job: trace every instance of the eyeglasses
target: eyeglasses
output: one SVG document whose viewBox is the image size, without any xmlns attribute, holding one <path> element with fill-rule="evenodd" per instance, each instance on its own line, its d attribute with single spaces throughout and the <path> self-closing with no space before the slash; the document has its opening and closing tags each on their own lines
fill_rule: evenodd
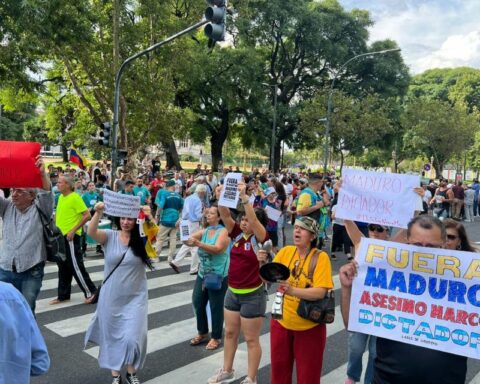
<svg viewBox="0 0 480 384">
<path fill-rule="evenodd" d="M 459 238 L 458 236 L 451 234 L 447 234 L 447 240 L 455 240 Z"/>
<path fill-rule="evenodd" d="M 374 232 L 383 233 L 385 230 L 385 228 L 379 225 L 370 224 L 369 226 L 368 224 L 368 230 L 372 232 Z"/>
</svg>

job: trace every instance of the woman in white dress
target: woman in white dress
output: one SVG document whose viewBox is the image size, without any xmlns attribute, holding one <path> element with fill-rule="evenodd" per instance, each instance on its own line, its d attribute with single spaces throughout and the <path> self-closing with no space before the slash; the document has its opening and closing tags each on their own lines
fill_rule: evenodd
<svg viewBox="0 0 480 384">
<path fill-rule="evenodd" d="M 104 203 L 96 203 L 95 208 L 95 213 L 88 227 L 88 235 L 105 247 L 105 261 L 104 276 L 106 277 L 113 271 L 110 277 L 102 287 L 98 302 L 96 311 L 87 331 L 84 343 L 92 342 L 100 346 L 98 359 L 100 367 L 112 370 L 113 384 L 121 384 L 122 380 L 120 371 L 125 366 L 127 370 L 126 383 L 131 384 L 141 384 L 136 374 L 143 366 L 147 352 L 148 311 L 147 307 L 148 297 L 146 270 L 145 266 L 152 268 L 151 263 L 146 251 L 144 239 L 140 235 L 139 227 L 136 218 L 120 218 L 119 230 L 98 230 L 98 224 L 102 215 L 104 207 Z M 147 225 L 153 225 L 150 207 L 143 207 Z"/>
</svg>

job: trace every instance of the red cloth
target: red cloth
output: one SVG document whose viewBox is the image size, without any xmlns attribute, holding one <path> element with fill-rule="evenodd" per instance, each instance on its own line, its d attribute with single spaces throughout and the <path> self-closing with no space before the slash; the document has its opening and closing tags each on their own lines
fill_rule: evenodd
<svg viewBox="0 0 480 384">
<path fill-rule="evenodd" d="M 247 240 L 242 236 L 240 240 L 232 245 L 230 253 L 230 264 L 228 274 L 228 285 L 233 288 L 242 289 L 254 288 L 259 287 L 262 283 L 259 272 L 259 263 L 256 254 L 250 241 L 253 234 Z M 236 222 L 234 227 L 229 235 L 233 242 L 238 235 L 242 234 L 239 224 Z"/>
<path fill-rule="evenodd" d="M 295 331 L 286 329 L 277 321 L 272 318 L 270 331 L 271 359 L 271 384 L 291 384 L 292 380 L 293 366 L 295 361 L 297 377 L 297 384 L 319 384 L 321 377 L 323 357 L 326 341 L 326 327 L 324 323 L 305 331 Z"/>
<path fill-rule="evenodd" d="M 0 141 L 0 188 L 41 188 L 43 185 L 39 169 L 35 166 L 36 158 L 40 152 L 40 143 L 28 142 Z"/>
</svg>

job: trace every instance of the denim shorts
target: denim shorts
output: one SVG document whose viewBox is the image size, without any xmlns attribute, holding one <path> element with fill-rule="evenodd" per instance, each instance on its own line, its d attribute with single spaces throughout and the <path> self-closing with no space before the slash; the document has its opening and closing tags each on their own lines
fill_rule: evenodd
<svg viewBox="0 0 480 384">
<path fill-rule="evenodd" d="M 252 318 L 265 317 L 267 296 L 264 286 L 263 285 L 254 291 L 246 294 L 237 294 L 228 289 L 227 290 L 224 301 L 224 305 L 225 309 L 236 312 L 240 312 L 240 316 L 244 318 Z"/>
</svg>

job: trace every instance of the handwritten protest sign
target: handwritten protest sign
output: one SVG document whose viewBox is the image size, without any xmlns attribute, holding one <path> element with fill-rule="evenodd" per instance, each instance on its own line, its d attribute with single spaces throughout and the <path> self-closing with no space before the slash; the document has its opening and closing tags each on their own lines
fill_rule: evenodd
<svg viewBox="0 0 480 384">
<path fill-rule="evenodd" d="M 359 264 L 358 274 L 353 283 L 349 320 L 349 330 L 365 333 L 418 346 L 480 359 L 480 333 L 479 329 L 480 289 L 480 255 L 476 253 L 433 248 L 428 248 L 364 238 L 356 257 Z"/>
<path fill-rule="evenodd" d="M 418 176 L 404 175 L 389 173 L 381 173 L 361 171 L 352 169 L 345 169 L 342 176 L 342 187 L 339 193 L 336 215 L 339 218 L 397 227 L 406 228 L 409 221 L 413 216 L 419 196 L 412 190 L 420 185 Z"/>
<path fill-rule="evenodd" d="M 29 142 L 0 141 L 0 188 L 42 188 L 42 182 L 39 169 L 35 165 L 37 156 L 39 155 L 41 147 L 39 143 Z"/>
<path fill-rule="evenodd" d="M 185 241 L 189 239 L 192 232 L 191 229 L 190 222 L 187 220 L 182 220 L 180 223 L 180 239 L 181 241 Z"/>
<path fill-rule="evenodd" d="M 242 173 L 228 173 L 225 178 L 224 183 L 224 187 L 222 191 L 218 205 L 227 207 L 232 208 L 236 208 L 238 203 L 239 195 L 238 189 L 237 187 L 242 177 Z"/>
<path fill-rule="evenodd" d="M 105 188 L 103 194 L 103 198 L 105 205 L 105 214 L 116 217 L 122 217 L 137 218 L 139 214 L 140 210 L 140 197 L 136 196 L 127 195 L 113 192 Z"/>
</svg>

